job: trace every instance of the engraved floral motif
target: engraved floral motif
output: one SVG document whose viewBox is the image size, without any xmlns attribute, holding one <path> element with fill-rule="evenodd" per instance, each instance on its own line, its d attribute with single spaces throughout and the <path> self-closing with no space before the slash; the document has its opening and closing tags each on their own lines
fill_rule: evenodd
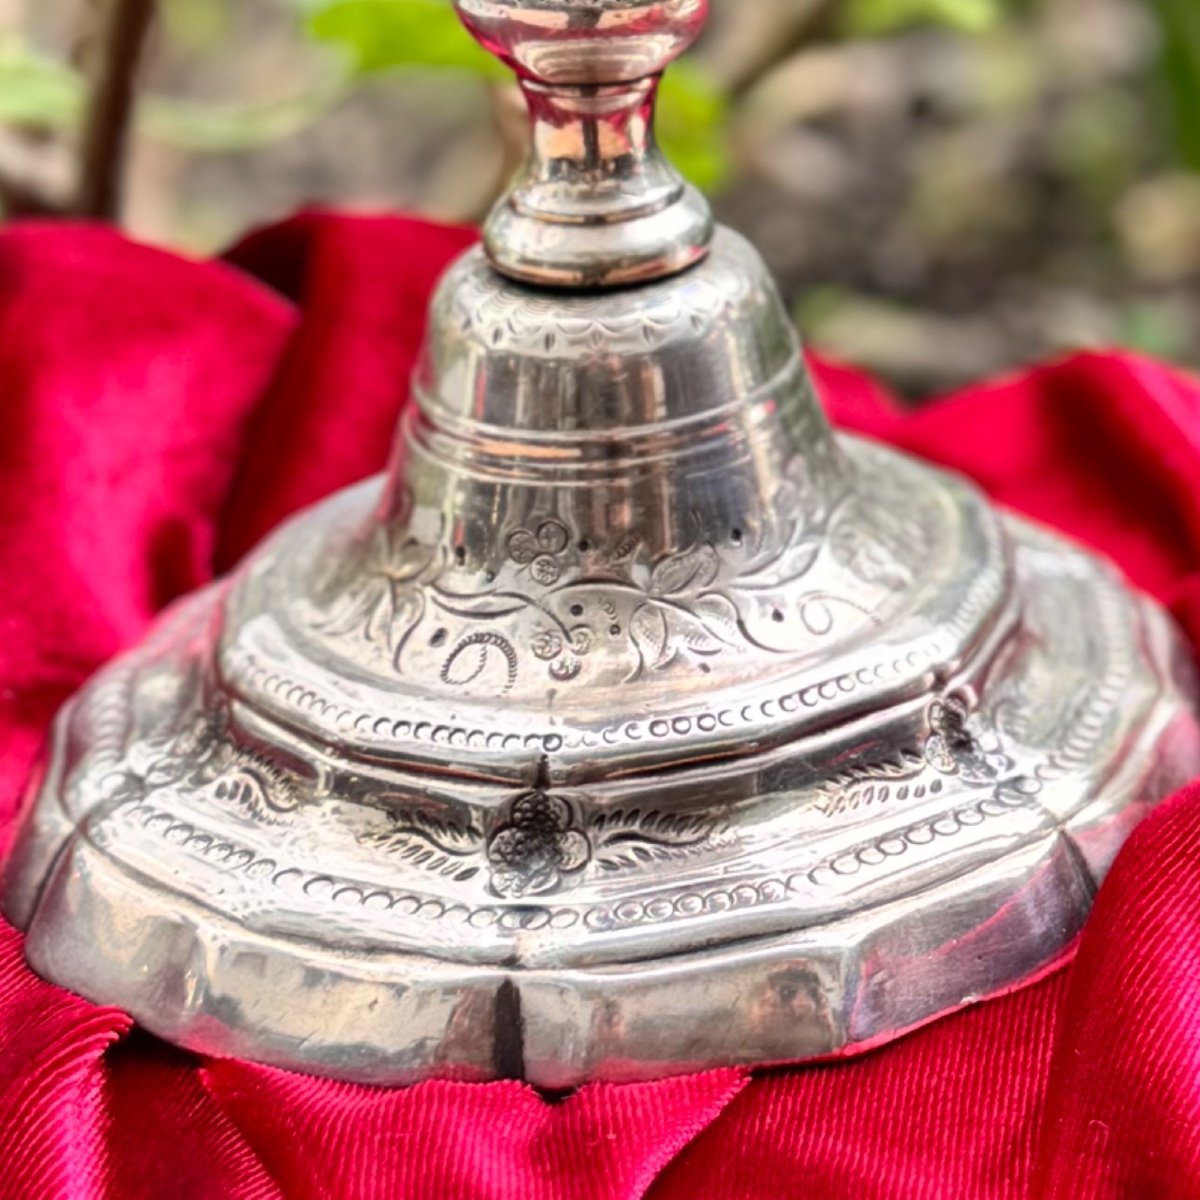
<svg viewBox="0 0 1200 1200">
<path fill-rule="evenodd" d="M 427 590 L 435 586 L 446 567 L 436 548 L 411 535 L 398 542 L 386 524 L 375 535 L 369 553 L 370 568 L 361 586 L 342 596 L 329 614 L 316 625 L 319 630 L 335 637 L 359 635 L 366 641 L 386 648 L 398 670 L 407 644 L 427 614 Z"/>
<path fill-rule="evenodd" d="M 925 746 L 925 759 L 934 769 L 947 776 L 956 776 L 971 784 L 988 784 L 996 781 L 1013 766 L 1012 760 L 1004 751 L 999 734 L 980 723 L 963 696 L 953 695 L 934 702 L 930 707 L 928 716 L 931 732 Z"/>
<path fill-rule="evenodd" d="M 893 802 L 918 801 L 941 794 L 947 778 L 955 778 L 973 788 L 996 787 L 1004 783 L 1016 764 L 1005 751 L 1000 734 L 983 723 L 962 694 L 951 694 L 931 702 L 926 716 L 930 732 L 922 747 L 900 751 L 889 760 L 854 766 L 831 778 L 822 786 L 817 808 L 828 817 Z"/>
<path fill-rule="evenodd" d="M 812 437 L 810 447 L 787 464 L 769 503 L 734 523 L 719 538 L 698 514 L 682 515 L 678 547 L 655 556 L 635 527 L 616 527 L 602 539 L 583 534 L 566 514 L 553 508 L 529 513 L 500 534 L 498 557 L 476 556 L 441 530 L 425 544 L 399 522 L 379 528 L 349 593 L 331 587 L 329 603 L 313 616 L 316 631 L 337 639 L 363 638 L 390 657 L 394 669 L 482 695 L 504 696 L 546 678 L 560 685 L 582 678 L 594 660 L 624 670 L 627 683 L 683 666 L 706 672 L 722 656 L 791 654 L 874 621 L 880 594 L 910 587 L 912 555 L 932 537 L 914 515 L 891 516 L 896 499 L 886 490 L 866 501 L 850 492 L 844 460 L 826 439 Z M 870 520 L 859 509 L 869 503 Z"/>
<path fill-rule="evenodd" d="M 581 872 L 591 859 L 591 845 L 586 835 L 576 824 L 575 815 L 567 801 L 549 792 L 539 789 L 522 796 L 511 805 L 507 821 L 497 829 L 488 840 L 487 855 L 491 868 L 491 888 L 498 896 L 515 899 L 557 891 L 562 886 L 563 877 Z"/>
<path fill-rule="evenodd" d="M 557 583 L 562 576 L 565 565 L 561 557 L 570 544 L 570 534 L 566 526 L 556 519 L 550 519 L 541 523 L 536 534 L 526 529 L 520 529 L 510 534 L 506 541 L 509 557 L 514 563 L 527 568 L 532 579 L 542 587 L 550 587 Z"/>
</svg>

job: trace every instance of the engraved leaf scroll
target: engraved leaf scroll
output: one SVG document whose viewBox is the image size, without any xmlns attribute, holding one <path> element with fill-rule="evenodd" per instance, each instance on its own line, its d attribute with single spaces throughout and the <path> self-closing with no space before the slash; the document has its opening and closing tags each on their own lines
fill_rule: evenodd
<svg viewBox="0 0 1200 1200">
<path fill-rule="evenodd" d="M 603 648 L 605 662 L 622 659 L 628 682 L 685 663 L 709 671 L 707 660 L 725 654 L 794 652 L 798 636 L 822 641 L 875 616 L 871 603 L 842 587 L 794 595 L 789 592 L 817 569 L 826 548 L 862 583 L 892 590 L 909 582 L 892 543 L 903 545 L 904 521 L 880 539 L 862 531 L 848 493 L 814 520 L 812 505 L 802 502 L 812 484 L 802 472 L 782 483 L 779 502 L 730 529 L 721 545 L 700 536 L 701 521 L 693 514 L 695 541 L 652 562 L 637 532 L 618 529 L 602 542 L 584 536 L 561 514 L 531 516 L 502 535 L 503 562 L 473 563 L 466 547 L 422 543 L 410 534 L 382 533 L 368 553 L 374 564 L 351 594 L 336 596 L 316 627 L 333 638 L 360 637 L 386 651 L 397 673 L 437 674 L 447 686 L 498 696 L 508 695 L 531 671 L 563 684 L 583 676 L 591 654 Z"/>
</svg>

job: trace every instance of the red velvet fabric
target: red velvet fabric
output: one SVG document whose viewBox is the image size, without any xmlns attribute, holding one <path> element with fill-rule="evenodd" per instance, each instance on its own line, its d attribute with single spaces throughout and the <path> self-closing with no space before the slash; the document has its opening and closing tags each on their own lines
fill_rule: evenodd
<svg viewBox="0 0 1200 1200">
<path fill-rule="evenodd" d="M 592 1087 L 553 1103 L 521 1085 L 426 1085 L 403 1092 L 370 1091 L 239 1063 L 198 1060 L 141 1035 L 123 1013 L 94 1007 L 36 980 L 23 965 L 18 934 L 0 929 L 0 1197 L 349 1197 L 634 1199 L 782 1197 L 869 1200 L 1200 1196 L 1200 785 L 1167 802 L 1136 834 L 1104 887 L 1073 964 L 1010 996 L 970 1009 L 852 1061 L 754 1074 L 729 1070 L 639 1087 Z M 0 232 L 0 809 L 7 841 L 22 782 L 53 710 L 100 663 L 136 639 L 163 603 L 228 566 L 286 513 L 382 466 L 419 337 L 428 287 L 470 233 L 400 221 L 309 214 L 250 238 L 222 264 L 186 262 L 95 228 L 27 225 Z M 1086 355 L 952 398 L 912 418 L 901 415 L 881 390 L 853 372 L 819 364 L 821 387 L 837 421 L 975 475 L 998 499 L 1099 547 L 1175 610 L 1200 641 L 1200 383 L 1151 362 L 1116 354 Z"/>
</svg>

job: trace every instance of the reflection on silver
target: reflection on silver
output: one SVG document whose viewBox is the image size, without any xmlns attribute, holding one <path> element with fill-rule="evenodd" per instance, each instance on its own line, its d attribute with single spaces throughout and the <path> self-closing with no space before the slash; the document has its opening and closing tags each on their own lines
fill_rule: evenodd
<svg viewBox="0 0 1200 1200">
<path fill-rule="evenodd" d="M 1121 842 L 1148 807 L 1200 768 L 1189 659 L 1165 614 L 1090 555 L 1021 521 L 995 514 L 972 486 L 868 442 L 832 435 L 814 398 L 787 316 L 756 253 L 728 230 L 680 238 L 700 203 L 646 147 L 625 153 L 626 125 L 597 114 L 607 90 L 637 91 L 697 34 L 704 0 L 459 0 L 471 28 L 519 67 L 548 110 L 539 159 L 493 222 L 487 248 L 465 254 L 442 282 L 393 470 L 297 518 L 225 582 L 177 606 L 147 643 L 103 672 L 62 713 L 6 878 L 5 905 L 38 972 L 97 1001 L 125 1006 L 148 1028 L 185 1046 L 371 1083 L 520 1076 L 548 1088 L 653 1077 L 723 1064 L 795 1061 L 879 1041 L 1035 974 L 1065 952 Z"/>
</svg>

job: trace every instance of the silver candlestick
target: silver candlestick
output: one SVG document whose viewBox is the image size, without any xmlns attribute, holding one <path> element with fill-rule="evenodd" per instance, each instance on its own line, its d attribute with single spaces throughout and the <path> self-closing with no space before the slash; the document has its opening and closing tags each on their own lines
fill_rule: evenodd
<svg viewBox="0 0 1200 1200">
<path fill-rule="evenodd" d="M 1065 953 L 1118 847 L 1149 806 L 1200 769 L 1191 661 L 1166 615 L 1087 552 L 989 506 L 973 486 L 877 445 L 829 431 L 786 314 L 761 260 L 660 157 L 651 126 L 657 76 L 701 31 L 706 0 L 458 0 L 467 28 L 519 71 L 534 122 L 534 158 L 488 223 L 485 246 L 464 254 L 441 282 L 392 470 L 294 519 L 227 580 L 175 607 L 143 646 L 106 669 L 61 714 L 7 874 L 4 903 L 39 973 L 94 1000 L 127 1008 L 150 1030 L 192 1049 L 373 1083 L 517 1076 L 550 1088 L 653 1077 L 719 1065 L 797 1061 L 879 1041 L 1032 976 Z"/>
</svg>

